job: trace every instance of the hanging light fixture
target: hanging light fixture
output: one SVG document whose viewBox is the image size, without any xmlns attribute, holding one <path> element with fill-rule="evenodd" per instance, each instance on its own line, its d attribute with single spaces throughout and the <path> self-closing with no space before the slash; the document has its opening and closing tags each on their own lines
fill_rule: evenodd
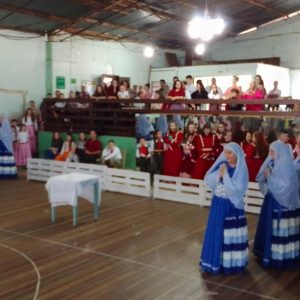
<svg viewBox="0 0 300 300">
<path fill-rule="evenodd" d="M 205 45 L 202 43 L 200 43 L 196 46 L 195 51 L 197 55 L 202 55 L 205 51 Z"/>
<path fill-rule="evenodd" d="M 212 39 L 215 35 L 218 35 L 222 33 L 225 27 L 225 23 L 223 19 L 219 17 L 217 18 L 211 18 L 209 15 L 207 6 L 207 2 L 206 0 L 206 5 L 203 17 L 196 16 L 196 17 L 191 20 L 188 24 L 188 33 L 190 37 L 194 39 L 198 39 L 198 38 L 204 41 L 208 41 Z"/>
<path fill-rule="evenodd" d="M 144 57 L 145 55 L 148 59 L 149 58 L 153 57 L 155 50 L 153 47 L 149 46 L 148 46 L 144 48 Z"/>
</svg>

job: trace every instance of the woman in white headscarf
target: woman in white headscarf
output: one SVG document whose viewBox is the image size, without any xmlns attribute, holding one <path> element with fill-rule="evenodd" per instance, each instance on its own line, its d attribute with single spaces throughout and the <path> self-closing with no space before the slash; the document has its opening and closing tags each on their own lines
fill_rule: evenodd
<svg viewBox="0 0 300 300">
<path fill-rule="evenodd" d="M 265 196 L 260 215 L 256 233 L 253 252 L 259 259 L 261 264 L 265 267 L 270 267 L 280 269 L 284 269 L 296 267 L 300 259 L 300 210 L 299 187 L 298 179 L 296 170 L 297 168 L 297 162 L 294 163 L 289 146 L 278 139 L 270 145 L 269 155 L 263 164 L 257 176 L 256 180 L 259 184 L 261 190 Z"/>
<path fill-rule="evenodd" d="M 248 172 L 243 151 L 239 145 L 235 143 L 229 143 L 224 145 L 224 150 L 211 168 L 207 172 L 204 180 L 211 190 L 213 195 L 207 227 L 200 260 L 200 266 L 203 271 L 215 274 L 223 273 L 227 275 L 243 272 L 248 262 L 248 237 L 247 224 L 244 211 L 244 195 L 247 189 L 248 183 Z"/>
<path fill-rule="evenodd" d="M 10 123 L 6 117 L 2 115 L 0 115 L 0 179 L 13 179 L 17 178 L 17 171 L 15 159 L 13 155 L 13 151 L 12 134 Z"/>
</svg>

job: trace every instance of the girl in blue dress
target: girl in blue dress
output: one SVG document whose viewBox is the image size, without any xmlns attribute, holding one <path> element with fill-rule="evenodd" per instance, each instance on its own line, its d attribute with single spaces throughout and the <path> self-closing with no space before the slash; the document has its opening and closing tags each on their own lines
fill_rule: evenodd
<svg viewBox="0 0 300 300">
<path fill-rule="evenodd" d="M 217 160 L 207 173 L 204 180 L 212 191 L 213 195 L 209 217 L 204 240 L 200 262 L 201 271 L 217 274 L 223 273 L 227 275 L 243 272 L 248 262 L 248 237 L 247 224 L 244 211 L 244 195 L 247 189 L 249 178 L 245 158 L 243 151 L 239 145 L 235 143 L 224 144 L 224 150 Z"/>
<path fill-rule="evenodd" d="M 13 155 L 13 140 L 11 128 L 10 124 L 8 120 L 5 116 L 1 115 L 0 116 L 0 179 L 13 179 L 17 178 L 17 171 L 15 159 Z"/>
<path fill-rule="evenodd" d="M 296 267 L 300 257 L 300 211 L 299 188 L 298 178 L 289 145 L 279 140 L 271 144 L 268 158 L 266 159 L 259 172 L 256 179 L 259 183 L 261 190 L 265 196 L 258 223 L 255 239 L 253 252 L 258 257 L 261 264 L 265 267 L 270 267 L 278 269 L 286 269 Z"/>
</svg>

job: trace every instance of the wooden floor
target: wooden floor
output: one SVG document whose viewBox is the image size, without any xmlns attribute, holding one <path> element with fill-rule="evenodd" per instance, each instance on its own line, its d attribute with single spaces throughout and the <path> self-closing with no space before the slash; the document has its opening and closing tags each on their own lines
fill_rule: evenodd
<svg viewBox="0 0 300 300">
<path fill-rule="evenodd" d="M 100 220 L 93 222 L 92 207 L 87 201 L 81 201 L 79 209 L 79 228 L 72 228 L 71 207 L 58 208 L 58 221 L 53 226 L 50 222 L 50 211 L 43 183 L 19 181 L 0 181 L 0 299 L 22 300 L 33 299 L 36 292 L 38 295 L 37 299 L 52 299 L 59 300 L 70 299 L 97 300 L 150 299 L 173 300 L 212 299 L 300 299 L 300 271 L 282 272 L 262 269 L 255 261 L 251 253 L 248 271 L 240 276 L 213 276 L 201 273 L 198 269 L 198 260 L 209 209 L 195 206 L 107 192 L 103 193 Z M 249 214 L 248 218 L 250 243 L 253 239 L 258 216 Z"/>
</svg>

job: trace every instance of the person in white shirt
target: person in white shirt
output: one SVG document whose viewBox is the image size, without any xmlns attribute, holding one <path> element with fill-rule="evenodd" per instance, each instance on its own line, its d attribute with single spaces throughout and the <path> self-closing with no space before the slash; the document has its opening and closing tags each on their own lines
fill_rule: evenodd
<svg viewBox="0 0 300 300">
<path fill-rule="evenodd" d="M 208 93 L 208 95 L 211 91 L 214 85 L 215 87 L 216 85 L 218 92 L 218 93 L 222 99 L 223 95 L 223 93 L 220 87 L 218 87 L 216 82 L 216 78 L 212 78 L 211 81 L 211 85 L 209 85 L 205 88 Z"/>
<path fill-rule="evenodd" d="M 268 92 L 268 98 L 271 98 L 276 99 L 281 97 L 281 91 L 282 90 L 278 89 L 278 81 L 274 81 L 273 86 L 274 86 L 272 90 Z M 279 105 L 269 105 L 269 111 L 270 109 L 274 110 L 278 110 L 279 109 Z"/>
<path fill-rule="evenodd" d="M 194 85 L 193 78 L 191 75 L 187 75 L 189 76 L 186 76 L 186 83 L 187 81 L 186 89 L 189 93 L 190 95 L 194 92 L 196 91 L 196 86 Z M 188 98 L 186 99 L 190 99 L 192 98 Z"/>
<path fill-rule="evenodd" d="M 24 116 L 22 120 L 22 124 L 26 125 L 27 131 L 29 135 L 29 140 L 31 151 L 32 156 L 34 156 L 37 152 L 37 140 L 36 133 L 38 129 L 37 120 L 31 108 L 28 108 L 25 112 Z"/>
<path fill-rule="evenodd" d="M 29 140 L 30 142 L 30 137 L 27 131 L 27 128 L 25 124 L 22 124 L 20 131 L 18 134 L 17 141 L 17 153 L 16 162 L 17 166 L 19 166 L 26 167 L 27 163 L 27 160 L 32 157 L 32 155 Z"/>
<path fill-rule="evenodd" d="M 120 89 L 118 93 L 117 94 L 118 99 L 128 99 L 130 98 L 128 90 L 127 91 L 125 85 L 120 85 Z"/>
<path fill-rule="evenodd" d="M 104 148 L 102 154 L 101 162 L 109 167 L 114 168 L 120 168 L 122 164 L 122 155 L 120 150 L 115 144 L 114 140 L 110 140 L 108 143 L 107 147 Z"/>
</svg>

